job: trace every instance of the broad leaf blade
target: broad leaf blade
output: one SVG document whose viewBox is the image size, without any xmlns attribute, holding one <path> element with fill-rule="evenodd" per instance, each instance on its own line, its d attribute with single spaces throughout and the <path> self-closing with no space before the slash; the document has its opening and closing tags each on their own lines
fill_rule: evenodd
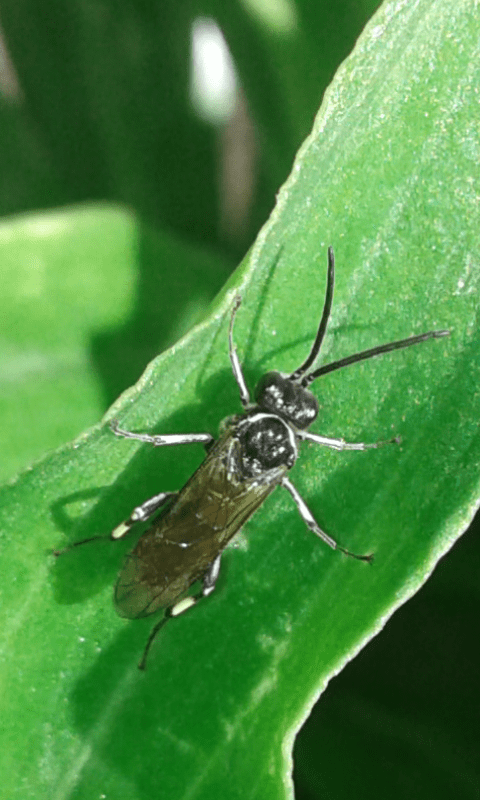
<svg viewBox="0 0 480 800">
<path fill-rule="evenodd" d="M 0 419 L 2 450 L 0 480 L 5 480 L 50 449 L 78 435 L 80 431 L 96 422 L 119 394 L 138 379 L 151 357 L 170 345 L 201 318 L 229 271 L 219 257 L 201 251 L 161 230 L 156 230 L 127 211 L 100 204 L 4 220 L 0 231 L 0 261 L 2 265 L 2 292 L 0 296 Z"/>
<path fill-rule="evenodd" d="M 110 586 L 122 556 L 109 543 L 87 546 L 50 565 L 45 549 L 68 541 L 109 530 L 149 493 L 179 487 L 202 456 L 199 452 L 156 452 L 114 439 L 107 428 L 97 429 L 24 475 L 4 496 L 5 563 L 16 580 L 4 586 L 5 605 L 12 610 L 3 631 L 9 659 L 4 668 L 10 699 L 3 718 L 10 735 L 9 776 L 20 763 L 22 778 L 6 788 L 12 797 L 123 795 L 131 797 L 277 797 L 288 791 L 288 741 L 320 689 L 423 581 L 471 518 L 478 498 L 478 352 L 476 318 L 478 220 L 471 209 L 472 148 L 478 145 L 469 108 L 478 70 L 477 39 L 468 4 L 435 3 L 434 10 L 386 5 L 339 73 L 269 223 L 260 236 L 249 260 L 205 323 L 150 366 L 138 384 L 112 410 L 128 428 L 165 431 L 214 430 L 220 418 L 239 409 L 226 351 L 228 315 L 234 293 L 240 290 L 244 300 L 235 333 L 250 385 L 267 368 L 293 369 L 305 357 L 321 311 L 327 244 L 334 244 L 339 268 L 335 306 L 323 358 L 332 359 L 378 343 L 433 327 L 452 328 L 451 338 L 350 368 L 317 382 L 315 390 L 323 405 L 318 432 L 371 441 L 392 433 L 403 435 L 403 447 L 339 455 L 306 446 L 291 477 L 326 530 L 353 551 L 376 551 L 375 566 L 358 563 L 328 549 L 306 531 L 289 498 L 278 491 L 245 529 L 247 545 L 226 554 L 218 591 L 191 614 L 171 623 L 153 649 L 147 675 L 137 673 L 136 664 L 149 628 L 148 621 L 126 623 L 113 615 Z"/>
</svg>

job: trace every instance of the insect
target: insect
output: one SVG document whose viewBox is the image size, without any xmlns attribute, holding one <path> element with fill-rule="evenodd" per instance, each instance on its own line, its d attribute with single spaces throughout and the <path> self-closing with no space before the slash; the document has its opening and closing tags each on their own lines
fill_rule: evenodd
<svg viewBox="0 0 480 800">
<path fill-rule="evenodd" d="M 308 387 L 321 376 L 349 365 L 389 352 L 448 335 L 448 330 L 432 331 L 375 347 L 314 369 L 326 331 L 332 305 L 334 286 L 334 254 L 331 246 L 328 251 L 328 269 L 326 293 L 321 321 L 311 350 L 305 361 L 289 375 L 274 371 L 266 373 L 257 384 L 252 403 L 233 339 L 233 325 L 242 298 L 237 296 L 232 309 L 228 339 L 231 365 L 244 411 L 225 422 L 223 431 L 216 442 L 209 433 L 153 435 L 122 430 L 114 419 L 110 426 L 115 435 L 159 446 L 202 443 L 208 451 L 205 460 L 179 492 L 161 492 L 134 509 L 129 518 L 112 530 L 111 539 L 118 540 L 126 536 L 137 523 L 146 521 L 159 512 L 127 558 L 118 578 L 114 593 L 116 609 L 121 617 L 140 619 L 164 608 L 164 615 L 151 631 L 138 668 L 144 669 L 150 648 L 157 634 L 170 618 L 178 616 L 214 591 L 220 568 L 221 554 L 228 543 L 273 490 L 280 485 L 290 493 L 304 522 L 321 539 L 332 548 L 359 560 L 372 561 L 372 555 L 359 555 L 346 550 L 320 528 L 306 503 L 287 476 L 296 461 L 301 443 L 307 441 L 338 450 L 365 450 L 381 446 L 388 442 L 350 443 L 340 438 L 325 437 L 307 430 L 317 417 L 319 408 L 316 398 Z M 202 585 L 197 594 L 187 594 L 196 581 Z"/>
</svg>

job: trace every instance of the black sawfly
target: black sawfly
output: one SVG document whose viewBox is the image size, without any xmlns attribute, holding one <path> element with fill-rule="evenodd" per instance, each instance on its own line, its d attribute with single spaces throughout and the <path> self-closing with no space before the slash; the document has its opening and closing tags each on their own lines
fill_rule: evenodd
<svg viewBox="0 0 480 800">
<path fill-rule="evenodd" d="M 278 484 L 290 493 L 305 524 L 330 547 L 359 560 L 372 561 L 373 555 L 357 555 L 342 547 L 320 528 L 306 503 L 287 476 L 297 459 L 300 443 L 307 440 L 337 450 L 365 450 L 381 446 L 388 442 L 350 443 L 340 438 L 325 437 L 307 430 L 317 417 L 319 409 L 317 399 L 308 387 L 318 378 L 346 366 L 389 352 L 448 335 L 448 330 L 431 331 L 375 347 L 313 369 L 325 335 L 332 305 L 334 286 L 334 252 L 329 247 L 327 285 L 322 316 L 312 348 L 306 360 L 290 375 L 274 371 L 266 373 L 257 384 L 252 403 L 233 339 L 234 320 L 242 299 L 237 295 L 232 308 L 228 339 L 230 362 L 244 412 L 224 421 L 222 433 L 217 441 L 208 433 L 153 435 L 123 430 L 115 419 L 110 424 L 115 435 L 159 446 L 202 443 L 208 451 L 205 460 L 179 492 L 161 492 L 134 509 L 129 517 L 112 531 L 110 538 L 116 541 L 126 536 L 137 523 L 148 521 L 157 511 L 162 511 L 141 536 L 121 569 L 114 592 L 116 610 L 120 616 L 131 619 L 144 617 L 164 608 L 164 617 L 153 627 L 138 668 L 144 669 L 150 648 L 157 634 L 170 618 L 179 615 L 213 592 L 219 574 L 222 551 Z M 189 596 L 188 591 L 197 582 L 202 583 L 199 592 Z M 103 537 L 93 537 L 71 545 L 75 546 Z"/>
</svg>

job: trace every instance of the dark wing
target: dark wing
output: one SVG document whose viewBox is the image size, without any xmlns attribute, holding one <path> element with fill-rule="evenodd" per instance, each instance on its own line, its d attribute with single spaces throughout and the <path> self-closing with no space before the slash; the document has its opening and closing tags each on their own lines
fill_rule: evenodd
<svg viewBox="0 0 480 800">
<path fill-rule="evenodd" d="M 195 581 L 202 579 L 212 562 L 281 480 L 287 467 L 281 466 L 265 474 L 261 481 L 242 478 L 239 467 L 240 445 L 228 430 L 209 452 L 205 460 L 187 483 L 169 509 L 144 534 L 128 557 L 118 579 L 115 591 L 115 602 L 118 613 L 123 617 L 136 618 L 150 615 L 160 608 L 170 607 L 186 592 Z"/>
</svg>

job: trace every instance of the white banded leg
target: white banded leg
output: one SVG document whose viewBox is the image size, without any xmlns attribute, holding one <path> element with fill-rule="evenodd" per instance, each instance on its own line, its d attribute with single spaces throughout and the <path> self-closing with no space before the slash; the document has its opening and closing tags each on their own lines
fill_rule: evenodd
<svg viewBox="0 0 480 800">
<path fill-rule="evenodd" d="M 334 438 L 326 437 L 303 430 L 299 430 L 296 435 L 301 439 L 311 441 L 330 448 L 341 451 L 344 450 L 350 450 L 363 451 L 369 449 L 382 447 L 388 444 L 401 444 L 401 439 L 400 435 L 389 440 L 374 442 L 376 443 L 351 443 L 339 438 Z"/>
<path fill-rule="evenodd" d="M 129 518 L 114 528 L 109 537 L 110 540 L 116 541 L 126 536 L 137 522 L 146 522 L 166 501 L 179 494 L 175 492 L 162 492 L 148 500 L 140 506 L 136 507 L 132 512 Z M 101 535 L 97 535 L 74 543 L 61 550 L 54 550 L 53 553 L 56 557 L 62 555 L 74 548 L 88 543 L 107 538 Z"/>
<path fill-rule="evenodd" d="M 145 501 L 142 505 L 135 507 L 129 518 L 114 528 L 110 535 L 111 539 L 116 540 L 120 539 L 127 535 L 135 524 L 139 522 L 145 522 L 160 508 L 170 499 L 176 496 L 178 492 L 162 492 Z"/>
<path fill-rule="evenodd" d="M 196 595 L 185 597 L 174 604 L 166 608 L 164 616 L 153 628 L 148 639 L 139 665 L 139 669 L 144 670 L 146 667 L 146 662 L 151 646 L 157 635 L 170 618 L 178 616 L 194 606 L 203 598 L 208 596 L 214 591 L 216 582 L 218 578 L 220 570 L 221 557 L 219 554 L 212 563 L 203 578 L 201 591 Z"/>
<path fill-rule="evenodd" d="M 339 550 L 347 555 L 360 560 L 371 562 L 373 559 L 373 554 L 365 555 L 359 555 L 351 552 L 342 547 L 331 537 L 320 528 L 313 515 L 300 494 L 287 477 L 282 478 L 282 484 L 289 492 L 293 498 L 297 506 L 299 512 L 306 525 L 320 538 L 333 549 Z"/>
</svg>

